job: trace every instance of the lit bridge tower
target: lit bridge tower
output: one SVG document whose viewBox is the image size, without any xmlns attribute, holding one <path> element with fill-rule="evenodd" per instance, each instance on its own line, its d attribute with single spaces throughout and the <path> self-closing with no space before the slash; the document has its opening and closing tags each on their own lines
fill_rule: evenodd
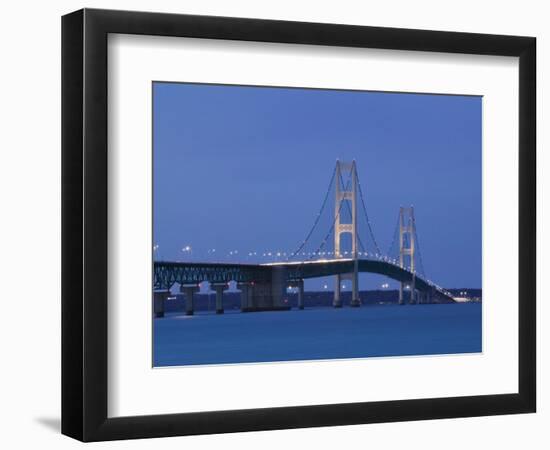
<svg viewBox="0 0 550 450">
<path fill-rule="evenodd" d="M 352 295 L 351 306 L 360 306 L 360 302 L 358 288 L 358 249 L 357 244 L 358 240 L 357 235 L 357 188 L 358 184 L 356 166 L 355 160 L 350 163 L 337 161 L 336 166 L 335 209 L 334 232 L 334 258 L 342 258 L 341 247 L 341 236 L 344 234 L 351 234 L 352 248 L 351 254 L 354 261 L 354 272 L 345 274 L 339 274 L 335 276 L 335 283 L 333 307 L 342 307 L 341 290 L 341 282 L 345 279 L 351 280 L 352 284 Z M 347 223 L 342 221 L 341 212 L 346 201 L 351 202 L 351 222 Z M 349 173 L 351 180 L 351 186 L 340 186 L 341 176 L 342 171 Z"/>
<path fill-rule="evenodd" d="M 410 303 L 414 303 L 415 299 L 415 286 L 416 282 L 415 263 L 415 238 L 416 232 L 415 228 L 414 211 L 413 205 L 409 207 L 400 207 L 399 220 L 399 264 L 401 268 L 407 268 L 406 262 L 409 263 L 408 268 L 412 274 L 412 278 L 410 286 Z M 404 296 L 403 294 L 405 282 L 401 282 L 399 292 L 399 304 L 404 304 Z"/>
</svg>

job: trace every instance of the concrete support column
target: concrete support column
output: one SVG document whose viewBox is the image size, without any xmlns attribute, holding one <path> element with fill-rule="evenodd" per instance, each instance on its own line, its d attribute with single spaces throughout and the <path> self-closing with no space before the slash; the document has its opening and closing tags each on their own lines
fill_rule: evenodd
<svg viewBox="0 0 550 450">
<path fill-rule="evenodd" d="M 358 307 L 361 305 L 361 301 L 359 296 L 358 279 L 358 272 L 356 269 L 352 274 L 352 296 L 350 305 L 353 307 Z M 357 264 L 357 260 L 356 259 L 355 264 Z"/>
<path fill-rule="evenodd" d="M 164 317 L 165 311 L 165 302 L 171 291 L 155 291 L 153 294 L 153 301 L 154 317 L 159 318 Z"/>
<path fill-rule="evenodd" d="M 226 283 L 211 283 L 210 285 L 211 289 L 215 291 L 216 295 L 216 314 L 222 314 L 224 313 L 223 302 L 223 292 L 228 288 L 228 284 Z"/>
<path fill-rule="evenodd" d="M 342 306 L 341 293 L 341 275 L 339 274 L 335 276 L 335 280 L 334 295 L 333 306 L 336 308 L 341 308 Z"/>
<path fill-rule="evenodd" d="M 416 278 L 414 274 L 413 274 L 411 283 L 410 288 L 410 302 L 411 304 L 415 304 L 416 302 L 416 287 L 415 289 L 416 282 Z"/>
<path fill-rule="evenodd" d="M 272 270 L 271 279 L 271 305 L 274 307 L 283 307 L 285 306 L 288 272 L 286 268 L 279 266 L 273 266 Z"/>
<path fill-rule="evenodd" d="M 404 284 L 405 283 L 401 282 L 399 288 L 399 305 L 403 305 L 404 303 Z"/>
<path fill-rule="evenodd" d="M 194 307 L 193 296 L 199 289 L 198 285 L 192 284 L 194 285 L 180 285 L 180 292 L 184 293 L 185 297 L 185 315 L 194 315 Z"/>
<path fill-rule="evenodd" d="M 305 309 L 304 308 L 304 281 L 302 280 L 301 279 L 298 283 L 298 308 L 301 310 Z"/>
<path fill-rule="evenodd" d="M 239 283 L 238 282 L 237 287 L 241 292 L 241 311 L 244 311 L 247 307 L 248 309 L 249 303 L 250 289 L 251 287 L 250 283 Z"/>
</svg>

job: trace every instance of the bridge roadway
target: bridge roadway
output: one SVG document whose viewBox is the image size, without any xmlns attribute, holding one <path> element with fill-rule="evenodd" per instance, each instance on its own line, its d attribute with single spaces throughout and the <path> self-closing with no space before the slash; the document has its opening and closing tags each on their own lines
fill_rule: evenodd
<svg viewBox="0 0 550 450">
<path fill-rule="evenodd" d="M 355 262 L 351 259 L 332 259 L 301 262 L 293 262 L 258 264 L 180 262 L 154 261 L 154 290 L 159 291 L 167 291 L 175 284 L 179 284 L 183 293 L 189 298 L 187 310 L 188 315 L 193 313 L 192 298 L 198 284 L 207 281 L 217 293 L 217 310 L 224 312 L 221 304 L 223 291 L 230 281 L 236 281 L 243 294 L 242 311 L 251 310 L 271 309 L 281 306 L 281 301 L 287 286 L 299 287 L 301 295 L 303 291 L 303 280 L 353 272 Z M 412 283 L 414 277 L 411 272 L 392 263 L 381 260 L 359 259 L 358 264 L 358 271 L 364 273 L 373 273 L 383 275 L 400 282 Z M 429 303 L 439 297 L 447 301 L 454 301 L 451 295 L 420 277 L 416 275 L 414 281 L 415 290 L 423 294 Z"/>
</svg>

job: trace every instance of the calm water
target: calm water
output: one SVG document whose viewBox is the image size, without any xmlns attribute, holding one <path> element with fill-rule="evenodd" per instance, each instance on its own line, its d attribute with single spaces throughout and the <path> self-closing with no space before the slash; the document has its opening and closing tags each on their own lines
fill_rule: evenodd
<svg viewBox="0 0 550 450">
<path fill-rule="evenodd" d="M 323 308 L 274 312 L 249 313 L 231 312 L 224 315 L 200 314 L 193 316 L 170 314 L 163 318 L 154 320 L 154 366 L 235 363 L 371 357 L 482 352 L 482 305 L 478 303 L 466 304 L 418 305 L 399 306 L 395 305 L 337 309 Z"/>
</svg>

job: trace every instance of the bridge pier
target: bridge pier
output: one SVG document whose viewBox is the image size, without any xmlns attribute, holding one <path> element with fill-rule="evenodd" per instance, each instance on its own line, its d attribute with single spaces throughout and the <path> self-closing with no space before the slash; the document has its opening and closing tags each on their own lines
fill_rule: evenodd
<svg viewBox="0 0 550 450">
<path fill-rule="evenodd" d="M 341 308 L 342 306 L 341 293 L 341 284 L 342 278 L 341 274 L 337 274 L 335 277 L 334 297 L 333 302 L 333 306 L 336 308 Z"/>
<path fill-rule="evenodd" d="M 210 283 L 210 285 L 211 289 L 215 291 L 216 295 L 216 314 L 222 314 L 224 313 L 223 302 L 223 293 L 228 287 L 227 283 Z"/>
<path fill-rule="evenodd" d="M 243 282 L 244 283 L 239 283 L 238 282 L 237 287 L 241 292 L 241 311 L 245 311 L 249 306 L 250 302 L 249 300 L 251 296 L 252 290 L 252 284 L 251 283 Z"/>
<path fill-rule="evenodd" d="M 398 300 L 399 305 L 403 305 L 404 303 L 404 284 L 402 281 L 399 286 L 399 302 Z"/>
<path fill-rule="evenodd" d="M 355 307 L 357 307 L 361 306 L 361 301 L 359 296 L 358 281 L 358 268 L 357 266 L 358 262 L 356 259 L 354 262 L 354 266 L 355 270 L 354 271 L 351 275 L 352 285 L 352 297 L 351 301 L 350 306 Z"/>
<path fill-rule="evenodd" d="M 290 309 L 285 295 L 288 284 L 287 268 L 275 266 L 271 270 L 270 276 L 258 280 L 238 283 L 237 287 L 241 292 L 241 311 L 245 312 L 258 311 L 266 311 Z"/>
<path fill-rule="evenodd" d="M 286 290 L 288 275 L 288 270 L 283 267 L 273 267 L 271 275 L 271 305 L 276 308 L 284 308 L 287 306 L 286 301 Z"/>
<path fill-rule="evenodd" d="M 303 310 L 304 308 L 304 282 L 303 280 L 304 279 L 292 282 L 287 286 L 290 288 L 297 288 L 298 290 L 298 298 L 297 305 L 298 309 Z"/>
<path fill-rule="evenodd" d="M 425 290 L 422 294 L 422 304 L 427 304 L 429 303 L 428 298 L 428 292 L 426 291 Z"/>
<path fill-rule="evenodd" d="M 410 287 L 410 304 L 414 304 L 417 303 L 416 292 L 416 277 L 414 273 L 413 274 Z"/>
<path fill-rule="evenodd" d="M 165 311 L 165 302 L 171 291 L 167 290 L 168 291 L 156 291 L 153 293 L 154 297 L 154 302 L 153 300 L 154 308 L 154 317 L 159 318 L 164 317 Z"/>
<path fill-rule="evenodd" d="M 298 283 L 298 309 L 303 310 L 304 308 L 304 281 L 302 280 L 301 279 Z"/>
<path fill-rule="evenodd" d="M 193 297 L 195 293 L 199 290 L 199 287 L 195 284 L 191 285 L 180 285 L 180 292 L 184 293 L 186 299 L 185 302 L 185 315 L 194 315 L 194 301 Z"/>
</svg>

